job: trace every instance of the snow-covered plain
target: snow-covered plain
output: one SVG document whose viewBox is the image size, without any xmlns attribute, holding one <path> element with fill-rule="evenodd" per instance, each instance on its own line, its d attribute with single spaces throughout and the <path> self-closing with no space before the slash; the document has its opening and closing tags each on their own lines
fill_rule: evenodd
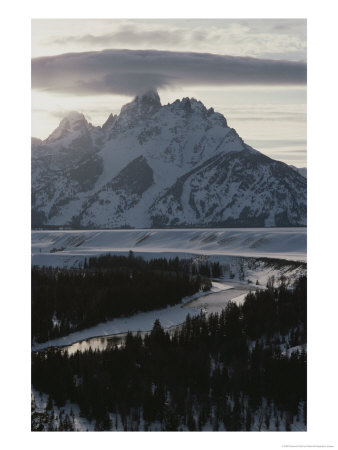
<svg viewBox="0 0 338 450">
<path fill-rule="evenodd" d="M 69 231 L 32 231 L 32 264 L 39 265 L 74 267 L 86 257 L 92 256 L 108 252 L 113 253 L 126 253 L 130 250 L 144 257 L 172 257 L 176 256 L 185 257 L 193 255 L 224 256 L 264 257 L 306 262 L 307 228 L 235 228 L 233 229 L 152 229 Z"/>
</svg>

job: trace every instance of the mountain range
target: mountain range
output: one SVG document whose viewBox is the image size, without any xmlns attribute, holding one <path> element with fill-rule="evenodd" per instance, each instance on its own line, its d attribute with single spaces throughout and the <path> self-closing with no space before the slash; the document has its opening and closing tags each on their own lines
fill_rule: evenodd
<svg viewBox="0 0 338 450">
<path fill-rule="evenodd" d="M 32 227 L 111 228 L 213 227 L 263 227 L 306 226 L 306 178 L 293 167 L 270 158 L 246 144 L 233 128 L 229 127 L 224 116 L 193 98 L 185 98 L 166 105 L 162 105 L 157 91 L 149 91 L 123 106 L 118 116 L 111 114 L 102 126 L 92 126 L 82 113 L 72 112 L 62 119 L 58 127 L 44 140 L 32 138 Z"/>
</svg>

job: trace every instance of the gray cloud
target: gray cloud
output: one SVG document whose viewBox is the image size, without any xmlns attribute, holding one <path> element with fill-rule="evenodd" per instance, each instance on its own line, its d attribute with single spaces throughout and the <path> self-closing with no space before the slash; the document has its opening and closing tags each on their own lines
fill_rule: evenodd
<svg viewBox="0 0 338 450">
<path fill-rule="evenodd" d="M 151 88 L 163 88 L 173 86 L 195 86 L 212 85 L 216 86 L 233 85 L 301 85 L 306 83 L 306 63 L 298 62 L 218 55 L 207 53 L 176 52 L 149 50 L 115 50 L 111 49 L 95 52 L 71 53 L 32 59 L 32 88 L 55 92 L 60 92 L 78 95 L 105 94 L 110 93 L 132 95 L 139 93 Z"/>
<path fill-rule="evenodd" d="M 97 46 L 110 46 L 118 42 L 128 46 L 135 44 L 140 44 L 147 47 L 155 42 L 159 45 L 163 44 L 167 45 L 172 44 L 176 45 L 182 43 L 186 37 L 186 32 L 184 29 L 162 30 L 157 29 L 151 30 L 139 30 L 135 27 L 126 25 L 127 26 L 121 26 L 118 30 L 98 35 L 89 34 L 85 34 L 77 36 L 66 36 L 54 39 L 51 42 L 55 44 L 68 45 L 69 43 L 86 44 Z"/>
<path fill-rule="evenodd" d="M 84 46 L 89 50 L 97 50 L 107 48 L 116 48 L 170 50 L 175 52 L 178 47 L 182 51 L 201 51 L 222 54 L 235 54 L 239 56 L 250 56 L 277 59 L 306 60 L 306 21 L 294 19 L 252 19 L 240 20 L 228 19 L 154 20 L 138 19 L 134 20 L 92 21 L 91 32 L 63 35 L 51 37 L 45 45 L 51 46 L 56 45 L 63 49 L 70 48 L 74 51 Z M 104 27 L 98 27 L 98 22 L 103 23 Z"/>
</svg>

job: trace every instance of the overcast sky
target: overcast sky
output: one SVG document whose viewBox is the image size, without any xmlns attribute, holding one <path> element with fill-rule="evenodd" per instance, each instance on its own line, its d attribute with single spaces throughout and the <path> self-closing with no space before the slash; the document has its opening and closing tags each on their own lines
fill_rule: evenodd
<svg viewBox="0 0 338 450">
<path fill-rule="evenodd" d="M 194 97 L 223 114 L 246 142 L 269 156 L 300 167 L 306 166 L 306 21 L 297 19 L 197 20 L 154 20 L 128 20 L 40 19 L 32 21 L 32 135 L 44 139 L 50 134 L 67 111 L 76 110 L 83 112 L 94 125 L 101 125 L 110 113 L 118 113 L 122 105 L 131 100 L 133 96 L 151 87 L 157 87 L 163 104 L 185 96 Z"/>
</svg>

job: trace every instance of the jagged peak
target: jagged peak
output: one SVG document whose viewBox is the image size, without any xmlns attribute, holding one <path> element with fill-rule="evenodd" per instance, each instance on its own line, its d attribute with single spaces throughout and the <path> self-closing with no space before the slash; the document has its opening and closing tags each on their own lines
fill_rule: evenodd
<svg viewBox="0 0 338 450">
<path fill-rule="evenodd" d="M 84 115 L 76 111 L 69 111 L 65 116 L 60 122 L 59 125 L 50 135 L 44 142 L 49 143 L 47 142 L 52 142 L 60 139 L 66 136 L 68 132 L 77 131 L 83 129 L 87 129 L 88 123 Z"/>
<path fill-rule="evenodd" d="M 65 118 L 71 121 L 85 120 L 85 118 L 83 114 L 77 111 L 73 110 L 74 111 L 69 111 L 65 116 Z"/>
<path fill-rule="evenodd" d="M 78 112 L 79 111 L 70 111 L 66 113 L 66 114 L 60 122 L 59 126 L 70 127 L 71 127 L 75 124 L 80 121 L 83 122 L 87 122 L 84 115 L 83 114 Z"/>
<path fill-rule="evenodd" d="M 156 113 L 161 107 L 161 103 L 160 98 L 157 91 L 152 89 L 147 91 L 141 95 L 137 95 L 131 102 L 127 104 L 122 107 L 120 115 L 130 114 L 137 115 L 150 115 Z"/>
<path fill-rule="evenodd" d="M 196 111 L 201 111 L 206 113 L 207 109 L 203 103 L 193 97 L 189 98 L 190 97 L 185 97 L 181 99 L 183 100 L 176 99 L 173 103 L 167 105 L 167 106 L 176 108 L 181 109 Z"/>
<path fill-rule="evenodd" d="M 172 103 L 167 103 L 166 107 L 173 111 L 184 111 L 186 116 L 187 117 L 196 114 L 200 115 L 204 118 L 208 117 L 217 122 L 222 124 L 223 127 L 227 127 L 227 121 L 223 114 L 214 111 L 212 107 L 208 109 L 203 102 L 193 97 L 189 98 L 190 97 L 185 97 L 181 99 L 177 99 Z"/>
<path fill-rule="evenodd" d="M 102 126 L 102 129 L 105 130 L 113 125 L 116 120 L 118 116 L 111 113 L 110 114 L 106 121 Z"/>
<path fill-rule="evenodd" d="M 161 106 L 161 102 L 160 97 L 157 90 L 155 89 L 149 89 L 141 95 L 139 95 L 135 98 L 139 98 L 139 101 L 152 101 L 158 103 L 160 107 Z"/>
</svg>

